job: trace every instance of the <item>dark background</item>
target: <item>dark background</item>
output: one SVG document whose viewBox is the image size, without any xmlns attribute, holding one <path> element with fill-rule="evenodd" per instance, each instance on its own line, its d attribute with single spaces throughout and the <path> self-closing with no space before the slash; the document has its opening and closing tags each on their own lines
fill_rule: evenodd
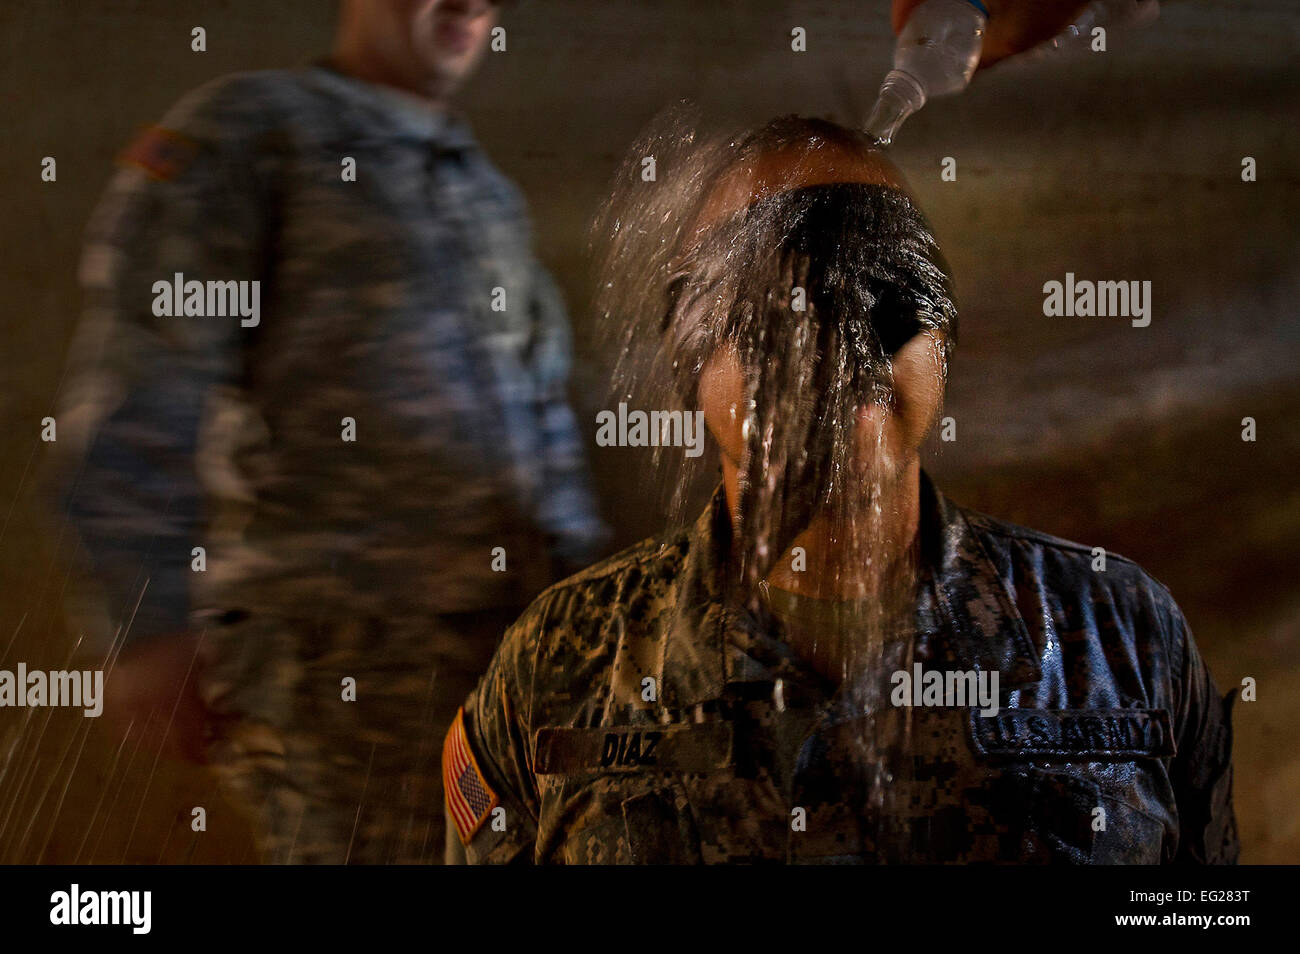
<svg viewBox="0 0 1300 954">
<path fill-rule="evenodd" d="M 981 510 L 1133 558 L 1173 590 L 1223 692 L 1255 677 L 1259 701 L 1236 705 L 1236 803 L 1247 862 L 1300 862 L 1300 602 L 1292 579 L 1300 563 L 1300 497 L 1294 477 L 1300 429 L 1296 134 L 1300 8 L 1291 0 L 1195 0 L 1168 4 L 1152 28 L 1109 38 L 1109 51 L 1051 64 L 1005 64 L 979 76 L 966 95 L 933 103 L 904 127 L 894 152 L 943 242 L 962 296 L 962 338 L 953 367 L 947 412 L 958 420 L 958 441 L 931 449 L 926 465 L 950 497 Z M 78 305 L 75 271 L 83 225 L 123 143 L 188 89 L 224 72 L 299 64 L 328 49 L 331 5 L 314 0 L 175 2 L 168 0 L 7 0 L 0 8 L 0 196 L 0 303 L 0 667 L 63 668 L 77 644 L 61 612 L 69 540 L 39 510 L 40 418 L 52 413 Z M 504 11 L 509 51 L 491 54 L 460 100 L 487 151 L 530 197 L 539 252 L 567 290 L 580 349 L 573 396 L 590 444 L 614 356 L 602 352 L 588 307 L 587 228 L 618 161 L 644 123 L 673 100 L 689 96 L 756 123 L 789 111 L 854 121 L 864 116 L 893 49 L 886 1 L 528 0 Z M 0 861 L 255 861 L 246 828 L 203 775 L 106 742 L 105 726 L 63 710 L 0 709 Z M 1070 271 L 1080 279 L 1152 281 L 1153 323 L 1140 329 L 1121 318 L 1044 318 L 1042 285 Z M 646 504 L 638 450 L 591 448 L 603 509 L 623 544 L 656 530 L 663 518 Z M 208 832 L 190 832 L 190 808 L 208 808 Z M 790 51 L 791 27 L 807 28 L 808 53 Z M 57 157 L 58 182 L 40 181 L 41 157 Z M 208 52 L 190 52 L 191 27 L 206 27 Z M 1257 159 L 1258 182 L 1241 182 L 1241 157 Z M 957 181 L 940 181 L 941 157 L 957 159 Z M 1244 416 L 1257 420 L 1258 441 L 1240 440 Z"/>
</svg>

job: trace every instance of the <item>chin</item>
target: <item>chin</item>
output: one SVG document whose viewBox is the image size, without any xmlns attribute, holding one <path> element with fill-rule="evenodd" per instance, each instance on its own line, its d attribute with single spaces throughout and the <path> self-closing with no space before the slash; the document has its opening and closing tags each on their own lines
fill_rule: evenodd
<svg viewBox="0 0 1300 954">
<path fill-rule="evenodd" d="M 433 98 L 441 98 L 446 96 L 455 88 L 456 84 L 453 77 L 447 73 L 443 67 L 433 65 L 426 67 L 419 78 L 419 88 L 426 95 Z"/>
<path fill-rule="evenodd" d="M 907 473 L 911 459 L 888 454 L 882 454 L 875 457 L 868 463 L 855 462 L 850 465 L 849 474 L 860 499 L 872 500 L 878 492 L 887 494 L 900 483 Z"/>
</svg>

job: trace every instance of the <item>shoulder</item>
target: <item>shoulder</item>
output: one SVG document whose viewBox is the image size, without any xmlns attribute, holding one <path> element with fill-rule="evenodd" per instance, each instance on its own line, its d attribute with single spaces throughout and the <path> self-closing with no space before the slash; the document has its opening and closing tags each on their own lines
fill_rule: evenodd
<svg viewBox="0 0 1300 954">
<path fill-rule="evenodd" d="M 277 120 L 289 120 L 295 108 L 312 98 L 303 70 L 262 70 L 228 74 L 209 81 L 183 95 L 164 115 L 158 125 L 205 143 L 220 143 L 247 133 L 262 131 Z"/>
<path fill-rule="evenodd" d="M 129 220 L 131 210 L 157 200 L 173 204 L 185 198 L 195 199 L 209 209 L 224 209 L 230 206 L 269 206 L 281 166 L 305 137 L 304 131 L 338 120 L 326 118 L 332 113 L 313 87 L 308 68 L 238 72 L 217 77 L 183 94 L 157 121 L 141 127 L 117 155 L 117 171 L 91 224 L 91 236 Z"/>
<path fill-rule="evenodd" d="M 546 682 L 572 680 L 578 670 L 607 663 L 624 631 L 629 616 L 643 616 L 670 605 L 687 546 L 685 531 L 646 539 L 555 584 L 538 596 L 506 633 L 498 653 L 498 660 L 506 665 L 522 691 L 535 681 L 543 689 Z"/>
<path fill-rule="evenodd" d="M 282 148 L 284 131 L 293 121 L 302 88 L 300 71 L 270 70 L 229 74 L 209 81 L 183 95 L 155 122 L 141 127 L 117 156 L 119 171 L 109 190 L 123 196 L 160 191 L 170 195 L 179 190 L 205 188 L 208 182 L 224 177 L 239 179 L 241 174 L 264 176 Z"/>
<path fill-rule="evenodd" d="M 1026 550 L 1039 551 L 1069 566 L 1086 568 L 1090 574 L 1094 562 L 1104 557 L 1107 572 L 1115 571 L 1113 578 L 1150 587 L 1169 597 L 1168 589 L 1130 558 L 1099 545 L 1077 542 L 1026 527 L 960 506 L 959 509 L 979 538 L 997 548 L 1017 547 Z"/>
<path fill-rule="evenodd" d="M 965 508 L 958 508 L 1013 593 L 1039 593 L 1039 598 L 1063 608 L 1091 605 L 1098 625 L 1103 627 L 1103 617 L 1120 630 L 1140 640 L 1148 635 L 1162 638 L 1170 648 L 1185 635 L 1185 620 L 1169 588 L 1132 559 L 1099 544 L 1081 543 L 1038 531 Z"/>
</svg>

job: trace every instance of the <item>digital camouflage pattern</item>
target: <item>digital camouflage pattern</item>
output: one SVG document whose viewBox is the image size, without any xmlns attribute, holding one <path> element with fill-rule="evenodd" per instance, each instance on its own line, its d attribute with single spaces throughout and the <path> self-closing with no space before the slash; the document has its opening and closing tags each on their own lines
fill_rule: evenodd
<svg viewBox="0 0 1300 954">
<path fill-rule="evenodd" d="M 81 450 L 65 504 L 103 589 L 109 623 L 86 631 L 89 641 L 120 628 L 127 643 L 188 631 L 204 633 L 204 694 L 220 717 L 217 765 L 257 816 L 268 860 L 418 860 L 443 854 L 438 744 L 505 626 L 563 567 L 593 559 L 605 533 L 589 489 L 579 435 L 564 393 L 571 353 L 567 317 L 557 287 L 533 256 L 525 206 L 518 190 L 493 167 L 459 117 L 433 112 L 414 97 L 317 67 L 226 76 L 189 94 L 127 152 L 88 229 L 82 272 L 86 312 L 73 347 L 60 418 L 61 447 Z M 260 321 L 245 326 L 237 316 L 155 316 L 153 282 L 261 281 Z M 355 703 L 342 700 L 345 677 L 357 680 Z M 206 569 L 191 568 L 195 546 L 206 547 Z M 355 441 L 343 440 L 345 418 L 355 422 Z"/>
<path fill-rule="evenodd" d="M 1229 701 L 1220 699 L 1177 606 L 1165 589 L 1129 560 L 1110 554 L 1105 571 L 1093 571 L 1089 549 L 956 507 L 922 475 L 922 571 L 912 637 L 896 641 L 886 672 L 921 662 L 925 668 L 998 672 L 1003 707 L 997 717 L 980 717 L 973 707 L 900 709 L 863 713 L 846 687 L 836 691 L 789 650 L 775 621 L 768 626 L 723 600 L 730 527 L 721 492 L 693 528 L 637 546 L 547 590 L 510 629 L 489 670 L 466 704 L 466 731 L 480 768 L 505 807 L 504 826 L 484 825 L 464 848 L 449 831 L 448 860 L 551 863 L 914 862 L 1228 863 L 1239 856 L 1231 793 Z M 866 732 L 891 733 L 906 713 L 912 722 L 893 775 L 874 790 L 857 754 Z M 659 688 L 656 701 L 645 701 L 647 677 Z M 805 831 L 793 825 L 796 808 L 804 809 Z"/>
<path fill-rule="evenodd" d="M 453 617 L 394 619 L 331 618 L 287 619 L 259 615 L 232 619 L 206 628 L 202 650 L 207 659 L 202 693 L 219 726 L 209 756 L 226 792 L 251 815 L 264 863 L 401 864 L 440 862 L 444 851 L 440 743 L 456 711 L 485 668 L 499 635 L 515 614 L 500 612 Z M 355 702 L 343 701 L 342 679 L 355 678 Z"/>
<path fill-rule="evenodd" d="M 427 109 L 416 98 L 319 67 L 239 74 L 210 83 L 186 97 L 158 124 L 175 154 L 130 148 L 89 226 L 82 270 L 86 312 L 73 347 L 59 430 L 86 455 L 66 503 L 116 617 L 132 620 L 128 640 L 186 629 L 196 616 L 238 609 L 313 618 L 327 608 L 357 617 L 429 616 L 524 604 L 546 584 L 551 555 L 574 566 L 593 557 L 605 533 L 588 486 L 581 442 L 565 393 L 571 351 L 567 316 L 554 282 L 533 256 L 525 206 L 516 188 L 489 163 L 462 120 Z M 247 328 L 235 317 L 155 317 L 153 283 L 177 274 L 198 281 L 261 281 L 261 322 Z M 206 544 L 208 571 L 191 572 L 191 549 Z M 495 546 L 506 549 L 507 572 L 490 567 Z M 355 420 L 356 441 L 343 441 L 344 418 Z M 356 182 L 342 176 L 347 158 L 356 160 Z"/>
</svg>

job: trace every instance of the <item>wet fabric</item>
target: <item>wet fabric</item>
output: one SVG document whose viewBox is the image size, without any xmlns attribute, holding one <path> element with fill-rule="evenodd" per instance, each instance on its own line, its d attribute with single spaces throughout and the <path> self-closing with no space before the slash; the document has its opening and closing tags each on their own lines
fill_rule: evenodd
<svg viewBox="0 0 1300 954">
<path fill-rule="evenodd" d="M 1110 554 L 1105 571 L 1093 571 L 1089 549 L 952 505 L 923 475 L 921 538 L 924 570 L 909 634 L 888 644 L 876 679 L 908 666 L 999 674 L 999 715 L 981 717 L 972 705 L 863 710 L 848 683 L 835 688 L 789 649 L 779 629 L 724 601 L 730 523 L 720 491 L 692 529 L 639 545 L 546 591 L 514 625 L 466 706 L 466 731 L 479 765 L 506 811 L 504 830 L 484 826 L 463 850 L 449 843 L 449 854 L 476 863 L 1096 863 L 1235 863 L 1239 846 L 1231 803 L 1230 704 L 1220 699 L 1181 613 L 1166 589 L 1129 560 Z M 861 758 L 863 740 L 874 734 L 895 740 L 885 774 Z"/>
</svg>

